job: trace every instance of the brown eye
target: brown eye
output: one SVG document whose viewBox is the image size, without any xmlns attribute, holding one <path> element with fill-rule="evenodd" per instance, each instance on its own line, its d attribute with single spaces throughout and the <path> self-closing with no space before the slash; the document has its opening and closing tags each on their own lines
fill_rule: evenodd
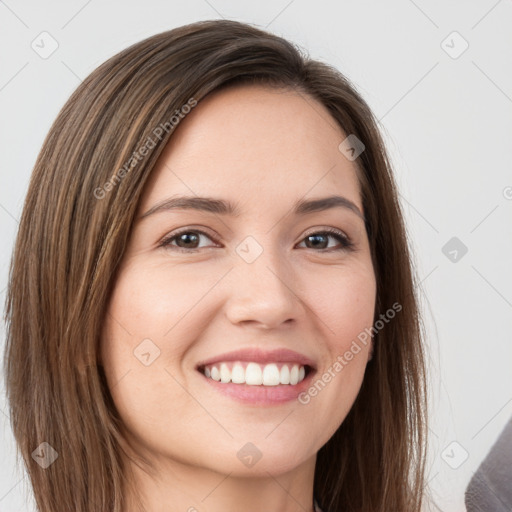
<svg viewBox="0 0 512 512">
<path fill-rule="evenodd" d="M 319 249 L 324 250 L 349 250 L 353 248 L 353 243 L 342 232 L 335 230 L 325 230 L 318 232 L 312 233 L 306 236 L 304 240 L 307 241 L 306 244 L 310 244 L 307 248 Z M 328 247 L 328 238 L 332 238 L 337 240 L 341 246 L 337 248 Z M 327 243 L 327 246 L 324 245 Z"/>
<path fill-rule="evenodd" d="M 346 235 L 337 230 L 322 230 L 324 231 L 314 232 L 306 236 L 303 240 L 306 241 L 306 248 L 311 249 L 319 249 L 320 252 L 324 251 L 327 252 L 345 250 L 352 250 L 353 244 Z M 204 232 L 200 230 L 195 230 L 187 229 L 173 234 L 162 241 L 159 247 L 162 247 L 183 252 L 193 252 L 200 250 L 199 244 L 202 236 L 212 240 L 212 238 Z M 337 240 L 340 247 L 329 247 L 329 238 Z"/>
<path fill-rule="evenodd" d="M 188 251 L 199 250 L 198 244 L 200 241 L 201 236 L 211 239 L 207 234 L 202 231 L 196 230 L 183 230 L 163 240 L 159 247 L 170 247 L 185 251 L 190 250 Z M 176 245 L 172 244 L 176 240 Z"/>
</svg>

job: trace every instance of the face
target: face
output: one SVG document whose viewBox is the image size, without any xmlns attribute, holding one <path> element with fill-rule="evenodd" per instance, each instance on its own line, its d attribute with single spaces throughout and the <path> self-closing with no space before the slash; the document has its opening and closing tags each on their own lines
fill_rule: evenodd
<svg viewBox="0 0 512 512">
<path fill-rule="evenodd" d="M 362 345 L 348 362 L 345 356 L 360 333 L 373 324 L 376 284 L 364 222 L 361 195 L 355 167 L 337 148 L 346 137 L 321 103 L 296 92 L 249 85 L 216 92 L 199 103 L 180 123 L 152 173 L 140 203 L 138 214 L 115 284 L 102 337 L 101 356 L 111 393 L 132 446 L 161 467 L 178 463 L 236 475 L 280 473 L 311 462 L 347 416 L 360 388 L 369 356 L 370 344 Z M 204 210 L 173 206 L 165 201 L 180 196 L 212 198 L 234 205 L 237 215 L 215 208 Z M 341 195 L 346 201 L 330 208 L 296 211 L 296 203 Z M 223 381 L 241 372 L 234 369 L 236 360 L 250 383 L 217 382 L 214 367 L 208 365 L 209 379 L 197 366 L 220 358 L 216 365 Z M 304 380 L 295 384 L 294 363 L 304 367 Z M 287 381 L 285 366 L 291 371 L 292 384 L 280 384 Z M 251 466 L 245 456 L 262 457 Z M 257 384 L 260 370 L 268 385 Z M 242 350 L 231 358 L 224 354 Z"/>
</svg>

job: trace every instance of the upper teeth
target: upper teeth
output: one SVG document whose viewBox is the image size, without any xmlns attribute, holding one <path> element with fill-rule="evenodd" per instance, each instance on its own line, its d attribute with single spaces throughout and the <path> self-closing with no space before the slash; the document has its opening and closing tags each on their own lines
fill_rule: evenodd
<svg viewBox="0 0 512 512">
<path fill-rule="evenodd" d="M 228 383 L 230 382 L 238 384 L 273 386 L 281 384 L 287 384 L 294 385 L 303 380 L 305 376 L 305 367 L 298 364 L 279 364 L 280 369 L 276 363 L 262 365 L 254 362 L 244 363 L 243 362 L 227 363 L 222 363 L 204 366 L 204 376 L 223 383 Z"/>
</svg>

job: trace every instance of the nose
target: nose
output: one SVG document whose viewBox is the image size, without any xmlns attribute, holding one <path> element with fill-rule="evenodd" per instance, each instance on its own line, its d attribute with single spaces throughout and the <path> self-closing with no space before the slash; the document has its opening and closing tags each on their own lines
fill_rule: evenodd
<svg viewBox="0 0 512 512">
<path fill-rule="evenodd" d="M 296 322 L 304 311 L 304 304 L 297 286 L 297 281 L 294 277 L 293 271 L 283 258 L 277 255 L 276 251 L 264 250 L 255 261 L 249 263 L 238 257 L 234 268 L 230 273 L 229 291 L 230 295 L 226 305 L 226 315 L 232 324 L 252 324 L 258 327 L 269 329 Z"/>
</svg>

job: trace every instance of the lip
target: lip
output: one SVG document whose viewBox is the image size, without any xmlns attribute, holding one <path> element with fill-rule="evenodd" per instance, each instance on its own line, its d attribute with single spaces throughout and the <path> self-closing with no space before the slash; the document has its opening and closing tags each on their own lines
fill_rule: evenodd
<svg viewBox="0 0 512 512">
<path fill-rule="evenodd" d="M 312 380 L 317 371 L 311 368 L 307 371 L 304 379 L 296 385 L 292 385 L 262 386 L 264 385 L 257 386 L 244 384 L 224 383 L 219 382 L 207 377 L 203 374 L 199 372 L 201 378 L 205 380 L 207 384 L 220 393 L 231 398 L 242 404 L 262 407 L 275 406 L 298 399 L 299 395 L 307 390 L 311 385 Z"/>
<path fill-rule="evenodd" d="M 282 404 L 294 400 L 311 385 L 311 381 L 316 373 L 316 363 L 307 356 L 291 350 L 282 348 L 270 350 L 264 350 L 260 348 L 247 348 L 221 354 L 200 362 L 195 366 L 202 379 L 215 390 L 243 404 L 258 406 L 269 406 Z M 205 376 L 201 370 L 207 365 L 231 361 L 253 362 L 261 364 L 273 363 L 295 363 L 306 367 L 306 374 L 304 379 L 295 385 L 290 384 L 273 386 L 256 386 L 244 384 L 221 383 Z"/>
<path fill-rule="evenodd" d="M 311 359 L 304 355 L 288 349 L 282 348 L 270 350 L 264 350 L 260 348 L 245 348 L 221 354 L 200 362 L 196 366 L 196 370 L 200 370 L 204 366 L 222 362 L 234 361 L 255 362 L 260 364 L 277 363 L 296 363 L 301 365 L 311 367 L 309 368 L 316 371 L 316 365 Z"/>
</svg>

